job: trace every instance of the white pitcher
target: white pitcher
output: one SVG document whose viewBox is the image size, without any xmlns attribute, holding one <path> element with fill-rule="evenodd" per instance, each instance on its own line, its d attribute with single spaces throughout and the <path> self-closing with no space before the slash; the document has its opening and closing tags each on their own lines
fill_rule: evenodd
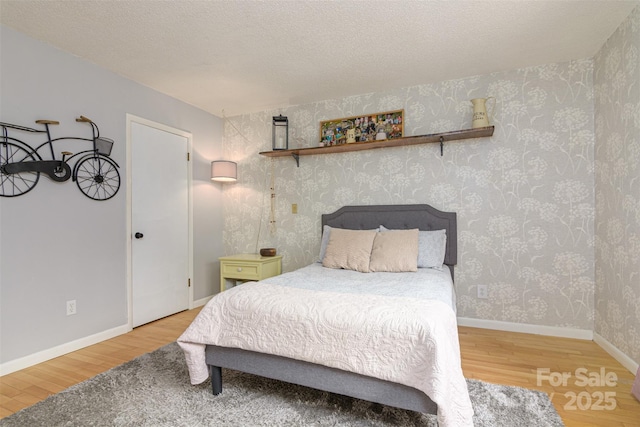
<svg viewBox="0 0 640 427">
<path fill-rule="evenodd" d="M 472 99 L 471 102 L 473 105 L 473 112 L 472 127 L 473 129 L 478 128 L 485 127 L 489 126 L 490 117 L 492 117 L 495 109 L 496 101 L 496 97 L 490 97 L 486 98 L 480 98 Z M 490 113 L 487 113 L 486 104 L 491 98 L 494 101 Z"/>
</svg>

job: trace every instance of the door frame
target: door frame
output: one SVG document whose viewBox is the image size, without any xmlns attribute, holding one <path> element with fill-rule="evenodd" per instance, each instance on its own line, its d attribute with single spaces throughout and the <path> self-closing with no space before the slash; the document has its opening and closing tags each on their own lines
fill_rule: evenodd
<svg viewBox="0 0 640 427">
<path fill-rule="evenodd" d="M 187 163 L 188 199 L 188 272 L 190 283 L 188 290 L 188 310 L 193 308 L 194 283 L 193 264 L 193 227 L 192 164 L 191 157 L 193 137 L 191 133 L 186 131 L 126 113 L 126 192 L 127 196 L 126 203 L 126 232 L 127 284 L 127 308 L 128 324 L 129 330 L 133 329 L 133 272 L 132 268 L 133 244 L 132 216 L 133 212 L 132 199 L 132 177 L 131 128 L 132 124 L 137 123 L 186 138 L 187 140 L 187 148 L 189 159 Z"/>
</svg>

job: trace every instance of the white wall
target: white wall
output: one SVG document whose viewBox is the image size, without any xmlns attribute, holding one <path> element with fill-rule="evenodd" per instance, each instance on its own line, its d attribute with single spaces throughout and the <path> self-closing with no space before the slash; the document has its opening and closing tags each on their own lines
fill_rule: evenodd
<svg viewBox="0 0 640 427">
<path fill-rule="evenodd" d="M 75 122 L 75 116 L 84 115 L 94 120 L 100 127 L 102 135 L 116 140 L 111 157 L 121 165 L 122 184 L 119 193 L 111 200 L 99 202 L 85 197 L 72 182 L 55 183 L 43 175 L 34 190 L 17 198 L 0 198 L 0 362 L 4 363 L 122 326 L 127 324 L 126 253 L 129 238 L 126 234 L 126 177 L 125 172 L 126 112 L 190 132 L 193 136 L 194 275 L 192 279 L 195 301 L 215 293 L 219 285 L 217 258 L 222 255 L 222 186 L 210 181 L 209 162 L 221 156 L 222 120 L 217 117 L 133 82 L 5 27 L 0 27 L 1 44 L 0 79 L 0 121 L 34 127 L 37 119 L 59 120 L 61 125 L 52 127 L 53 136 L 90 136 L 88 126 Z M 77 316 L 66 316 L 65 301 L 77 299 Z M 85 149 L 82 142 L 69 143 L 69 151 Z M 24 140 L 35 141 L 29 134 Z"/>
</svg>

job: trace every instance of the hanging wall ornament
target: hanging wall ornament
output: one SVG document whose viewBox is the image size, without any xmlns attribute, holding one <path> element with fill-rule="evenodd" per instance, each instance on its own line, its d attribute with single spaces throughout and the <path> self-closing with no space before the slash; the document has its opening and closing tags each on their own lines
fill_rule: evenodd
<svg viewBox="0 0 640 427">
<path fill-rule="evenodd" d="M 63 182 L 72 179 L 83 194 L 90 199 L 102 201 L 112 198 L 120 189 L 120 175 L 118 171 L 119 166 L 110 156 L 114 141 L 100 136 L 98 126 L 88 118 L 81 116 L 75 121 L 90 124 L 92 131 L 92 138 L 74 137 L 51 138 L 50 126 L 58 125 L 59 121 L 47 120 L 37 120 L 36 123 L 45 127 L 37 129 L 1 122 L 2 134 L 0 140 L 0 197 L 15 197 L 25 194 L 33 189 L 39 181 L 40 175 L 44 174 L 56 182 Z M 64 140 L 89 141 L 92 147 L 75 153 L 61 150 L 59 157 L 54 149 L 55 143 Z M 46 134 L 46 140 L 35 147 L 20 139 L 29 134 L 34 135 Z"/>
</svg>

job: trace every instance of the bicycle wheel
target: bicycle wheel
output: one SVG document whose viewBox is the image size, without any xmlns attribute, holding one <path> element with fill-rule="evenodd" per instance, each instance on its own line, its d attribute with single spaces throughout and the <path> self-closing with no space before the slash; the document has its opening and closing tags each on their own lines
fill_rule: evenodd
<svg viewBox="0 0 640 427">
<path fill-rule="evenodd" d="M 120 175 L 117 169 L 117 164 L 108 158 L 98 155 L 84 158 L 75 167 L 76 171 L 75 178 L 77 185 L 81 192 L 91 199 L 101 201 L 110 199 L 118 192 L 120 185 Z"/>
<path fill-rule="evenodd" d="M 36 161 L 40 159 L 32 153 L 29 153 L 26 149 L 16 144 L 8 142 L 0 142 L 0 196 L 5 197 L 15 197 L 27 193 L 36 186 L 40 176 L 40 172 L 35 171 L 26 171 L 14 173 L 5 173 L 5 165 L 8 163 L 14 163 L 26 161 Z"/>
</svg>

